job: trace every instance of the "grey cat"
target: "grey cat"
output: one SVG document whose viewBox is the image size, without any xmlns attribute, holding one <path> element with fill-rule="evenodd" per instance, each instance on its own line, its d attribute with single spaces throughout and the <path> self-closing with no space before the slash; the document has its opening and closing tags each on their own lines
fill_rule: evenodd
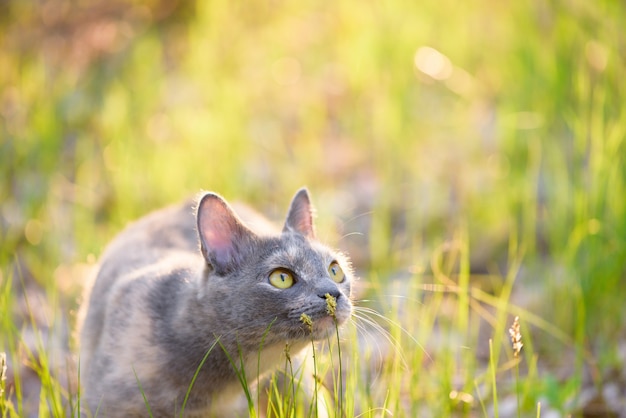
<svg viewBox="0 0 626 418">
<path fill-rule="evenodd" d="M 153 416 L 173 416 L 181 412 L 186 393 L 197 370 L 198 374 L 184 408 L 185 416 L 225 416 L 243 391 L 236 374 L 244 372 L 248 381 L 252 381 L 284 360 L 286 344 L 294 355 L 313 340 L 324 339 L 351 316 L 351 267 L 348 259 L 315 240 L 310 199 L 306 189 L 300 189 L 292 200 L 282 231 L 274 231 L 266 219 L 243 206 L 236 211 L 218 194 L 207 193 L 202 196 L 195 211 L 193 202 L 157 211 L 133 223 L 115 238 L 104 252 L 89 299 L 81 335 L 80 365 L 83 403 L 87 403 L 86 414 L 103 417 L 148 416 L 148 407 Z M 328 309 L 330 303 L 336 303 L 335 313 Z M 201 362 L 210 349 L 209 355 L 200 370 Z"/>
</svg>

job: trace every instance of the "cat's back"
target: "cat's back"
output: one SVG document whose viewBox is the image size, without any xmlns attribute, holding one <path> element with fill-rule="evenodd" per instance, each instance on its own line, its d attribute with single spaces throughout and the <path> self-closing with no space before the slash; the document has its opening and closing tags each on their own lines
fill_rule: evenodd
<svg viewBox="0 0 626 418">
<path fill-rule="evenodd" d="M 196 252 L 199 247 L 194 214 L 193 202 L 189 200 L 181 204 L 173 205 L 153 212 L 131 223 L 110 242 L 101 258 L 101 265 L 114 259 L 118 262 L 123 263 L 128 260 L 140 257 L 148 258 L 147 262 L 152 262 L 155 252 L 179 251 Z"/>
<path fill-rule="evenodd" d="M 107 334 L 117 336 L 125 332 L 124 328 L 117 325 L 105 333 L 105 328 L 112 318 L 119 317 L 126 318 L 138 327 L 142 324 L 148 324 L 149 310 L 145 303 L 146 295 L 158 287 L 156 283 L 172 282 L 168 286 L 175 290 L 177 272 L 187 271 L 186 275 L 193 275 L 195 271 L 202 269 L 203 264 L 199 249 L 193 201 L 189 200 L 183 203 L 171 206 L 150 213 L 131 223 L 110 242 L 101 256 L 97 273 L 91 286 L 88 285 L 84 296 L 87 301 L 81 308 L 81 356 L 85 363 L 90 363 L 92 357 L 100 350 L 109 348 L 104 342 Z M 99 368 L 92 365 L 84 379 L 94 379 L 92 371 Z"/>
</svg>

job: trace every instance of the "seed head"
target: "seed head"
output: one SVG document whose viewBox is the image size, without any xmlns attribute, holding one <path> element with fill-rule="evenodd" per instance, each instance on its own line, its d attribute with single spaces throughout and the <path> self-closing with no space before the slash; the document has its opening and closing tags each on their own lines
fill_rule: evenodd
<svg viewBox="0 0 626 418">
<path fill-rule="evenodd" d="M 515 357 L 518 357 L 523 345 L 521 341 L 522 337 L 520 330 L 519 318 L 520 317 L 516 316 L 512 325 L 509 329 L 509 333 L 511 338 L 514 354 Z"/>
<path fill-rule="evenodd" d="M 328 293 L 325 294 L 327 308 L 326 309 L 328 314 L 334 318 L 335 317 L 336 307 L 337 305 L 336 298 Z"/>
<path fill-rule="evenodd" d="M 300 321 L 304 324 L 306 325 L 309 330 L 309 332 L 312 332 L 313 322 L 310 316 L 305 313 L 302 313 L 300 317 Z"/>
<path fill-rule="evenodd" d="M 6 353 L 4 352 L 0 352 L 0 396 L 3 394 L 4 382 L 6 380 L 7 370 L 7 366 Z"/>
<path fill-rule="evenodd" d="M 289 343 L 286 343 L 284 350 L 284 353 L 286 358 L 288 362 L 291 362 L 290 351 L 291 346 L 290 345 Z"/>
</svg>

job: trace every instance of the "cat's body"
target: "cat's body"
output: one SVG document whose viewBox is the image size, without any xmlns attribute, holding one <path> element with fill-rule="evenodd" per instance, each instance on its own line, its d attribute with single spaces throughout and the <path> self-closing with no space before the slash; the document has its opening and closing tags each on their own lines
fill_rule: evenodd
<svg viewBox="0 0 626 418">
<path fill-rule="evenodd" d="M 206 194 L 199 203 L 197 213 L 192 202 L 153 213 L 131 225 L 113 240 L 101 258 L 100 268 L 93 286 L 81 335 L 81 380 L 83 395 L 91 414 L 101 416 L 147 416 L 149 407 L 153 416 L 171 416 L 180 413 L 194 374 L 198 374 L 185 406 L 185 416 L 226 415 L 233 401 L 243 392 L 233 365 L 251 382 L 280 362 L 287 344 L 292 355 L 314 340 L 324 338 L 351 315 L 351 276 L 348 260 L 315 241 L 308 193 L 303 189 L 294 197 L 282 232 L 268 234 L 268 223 L 254 214 L 249 227 L 260 226 L 258 233 L 248 229 L 225 201 L 215 194 Z M 333 317 L 328 311 L 328 294 L 338 305 Z M 312 328 L 302 322 L 303 314 L 312 319 Z M 203 366 L 199 369 L 202 359 L 213 346 Z"/>
</svg>

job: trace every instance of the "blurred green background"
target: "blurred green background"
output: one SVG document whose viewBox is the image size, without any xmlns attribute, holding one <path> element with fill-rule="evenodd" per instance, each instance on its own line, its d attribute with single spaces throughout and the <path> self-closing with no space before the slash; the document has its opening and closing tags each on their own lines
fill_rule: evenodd
<svg viewBox="0 0 626 418">
<path fill-rule="evenodd" d="M 243 200 L 280 219 L 295 189 L 307 184 L 317 205 L 320 236 L 350 253 L 365 285 L 374 281 L 381 286 L 402 274 L 433 282 L 432 253 L 460 241 L 468 250 L 469 285 L 498 295 L 507 272 L 517 261 L 513 301 L 558 328 L 572 344 L 556 344 L 541 330 L 536 345 L 556 376 L 578 376 L 577 382 L 600 386 L 624 367 L 626 251 L 626 116 L 624 110 L 626 81 L 626 2 L 605 0 L 434 1 L 252 1 L 89 0 L 1 1 L 0 16 L 0 283 L 25 275 L 50 292 L 58 292 L 63 311 L 75 310 L 85 264 L 93 264 L 105 245 L 125 223 L 153 209 L 205 190 L 215 190 L 230 200 Z M 19 282 L 6 292 L 16 301 Z M 464 268 L 452 262 L 451 272 Z"/>
</svg>

